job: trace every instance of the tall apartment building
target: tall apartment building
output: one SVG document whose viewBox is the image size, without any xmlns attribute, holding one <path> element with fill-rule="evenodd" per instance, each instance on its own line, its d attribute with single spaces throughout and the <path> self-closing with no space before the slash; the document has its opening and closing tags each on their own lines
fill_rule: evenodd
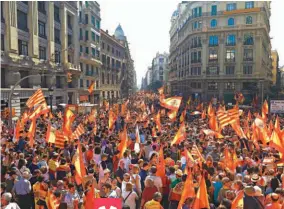
<svg viewBox="0 0 284 209">
<path fill-rule="evenodd" d="M 101 46 L 102 60 L 101 83 L 100 90 L 101 98 L 113 100 L 113 101 L 119 98 L 128 96 L 129 93 L 135 84 L 135 78 L 133 74 L 134 69 L 133 64 L 128 46 L 127 39 L 120 25 L 119 24 L 115 31 L 114 36 L 109 34 L 108 30 L 105 31 L 101 30 Z"/>
<path fill-rule="evenodd" d="M 279 79 L 278 76 L 279 76 L 278 72 L 279 74 L 279 56 L 277 51 L 276 50 L 272 50 L 271 52 L 272 64 L 272 81 L 273 85 L 276 85 L 277 83 L 277 79 Z"/>
<path fill-rule="evenodd" d="M 269 88 L 272 83 L 271 45 L 269 36 L 270 28 L 269 20 L 271 15 L 270 10 L 270 2 L 262 1 L 244 1 L 242 2 L 226 1 L 198 2 L 193 1 L 189 2 L 183 2 L 178 5 L 178 9 L 173 13 L 171 21 L 170 38 L 170 73 L 169 77 L 171 93 L 176 95 L 180 94 L 186 97 L 191 96 L 196 96 L 204 100 L 209 100 L 214 96 L 228 103 L 233 101 L 235 91 L 241 91 L 246 98 L 246 102 L 249 102 L 255 94 L 262 95 L 262 90 L 265 97 L 269 92 Z"/>
<path fill-rule="evenodd" d="M 18 85 L 12 98 L 12 107 L 14 107 L 18 116 L 24 109 L 27 99 L 34 93 L 37 88 L 42 88 L 45 96 L 48 97 L 49 94 L 48 89 L 51 87 L 56 89 L 53 92 L 53 104 L 66 103 L 76 103 L 78 98 L 77 89 L 78 76 L 80 75 L 80 67 L 78 63 L 78 35 L 77 31 L 79 31 L 78 26 L 77 3 L 69 1 L 63 2 L 20 1 L 1 1 L 1 103 L 7 103 L 10 89 L 20 79 L 30 75 L 36 75 L 24 80 Z M 67 72 L 72 73 L 73 81 L 67 85 L 66 76 Z M 44 77 L 40 74 L 49 74 L 55 76 Z"/>
<path fill-rule="evenodd" d="M 167 81 L 168 77 L 168 54 L 165 52 L 162 54 L 158 52 L 154 58 L 153 57 L 152 64 L 152 82 L 158 81 L 165 82 Z"/>
<path fill-rule="evenodd" d="M 101 60 L 100 43 L 101 39 L 100 32 L 100 25 L 101 21 L 100 14 L 100 5 L 95 1 L 78 1 L 79 15 L 79 33 L 80 55 L 79 60 L 82 73 L 78 82 L 79 90 L 79 103 L 83 102 L 98 103 L 100 94 L 99 87 L 100 89 L 100 80 Z M 91 95 L 88 91 L 88 87 L 93 83 L 91 82 L 95 82 L 95 90 Z"/>
</svg>

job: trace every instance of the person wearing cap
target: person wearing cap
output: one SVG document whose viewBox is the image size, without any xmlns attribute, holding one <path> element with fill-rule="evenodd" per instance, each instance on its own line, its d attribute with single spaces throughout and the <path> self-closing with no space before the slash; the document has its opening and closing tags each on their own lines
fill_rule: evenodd
<svg viewBox="0 0 284 209">
<path fill-rule="evenodd" d="M 160 192 L 156 192 L 153 196 L 153 199 L 147 202 L 145 203 L 147 204 L 145 204 L 143 209 L 163 209 L 162 205 L 160 203 L 162 199 L 162 194 Z"/>
<path fill-rule="evenodd" d="M 176 178 L 175 180 L 171 182 L 170 187 L 172 189 L 179 183 L 181 182 L 181 178 L 183 174 L 181 170 L 179 169 L 178 168 L 175 172 Z"/>
</svg>

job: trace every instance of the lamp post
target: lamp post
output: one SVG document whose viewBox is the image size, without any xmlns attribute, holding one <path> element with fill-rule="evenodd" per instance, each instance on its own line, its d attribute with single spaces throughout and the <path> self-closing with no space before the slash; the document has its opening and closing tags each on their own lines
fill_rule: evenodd
<svg viewBox="0 0 284 209">
<path fill-rule="evenodd" d="M 52 114 L 52 110 L 53 102 L 52 104 L 53 100 L 53 94 L 54 90 L 52 86 L 48 89 L 49 93 L 50 105 L 50 110 Z"/>
</svg>

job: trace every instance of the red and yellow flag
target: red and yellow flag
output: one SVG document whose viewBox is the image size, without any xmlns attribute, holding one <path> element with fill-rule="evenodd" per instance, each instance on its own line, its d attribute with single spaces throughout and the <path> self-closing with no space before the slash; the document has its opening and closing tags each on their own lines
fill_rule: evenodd
<svg viewBox="0 0 284 209">
<path fill-rule="evenodd" d="M 185 140 L 186 136 L 186 130 L 185 125 L 186 124 L 182 123 L 179 128 L 179 129 L 174 138 L 172 142 L 171 141 L 171 146 L 175 144 L 178 144 L 184 140 Z"/>
<path fill-rule="evenodd" d="M 63 134 L 67 136 L 70 136 L 72 133 L 71 127 L 73 122 L 74 122 L 75 118 L 75 114 L 68 108 L 66 108 L 65 114 L 63 120 Z"/>
<path fill-rule="evenodd" d="M 215 116 L 215 113 L 211 103 L 210 103 L 208 107 L 207 113 L 209 117 Z"/>
<path fill-rule="evenodd" d="M 204 175 L 203 175 L 200 182 L 198 191 L 192 208 L 197 209 L 201 209 L 205 208 L 209 209 L 210 207 L 208 199 L 208 197 L 206 185 L 205 179 Z"/>
<path fill-rule="evenodd" d="M 159 88 L 158 91 L 160 95 L 164 94 L 164 86 L 163 86 Z"/>
<path fill-rule="evenodd" d="M 78 139 L 79 139 L 80 136 L 85 133 L 85 130 L 83 125 L 81 124 L 79 124 L 76 129 L 72 134 L 70 138 L 71 140 Z"/>
<path fill-rule="evenodd" d="M 119 158 L 120 160 L 123 156 L 123 155 L 127 148 L 128 142 L 127 130 L 125 126 L 124 129 L 121 133 L 120 131 L 119 137 L 120 139 L 120 143 L 118 147 L 119 153 Z"/>
<path fill-rule="evenodd" d="M 55 143 L 55 139 L 56 139 L 54 131 L 51 129 L 51 124 L 49 123 L 47 127 L 46 138 L 46 142 L 49 143 Z"/>
<path fill-rule="evenodd" d="M 34 140 L 36 128 L 36 120 L 37 119 L 33 118 L 29 128 L 28 134 L 29 142 L 30 147 L 33 147 L 34 143 Z"/>
<path fill-rule="evenodd" d="M 114 112 L 111 110 L 109 112 L 109 130 L 112 130 L 114 124 L 116 120 L 116 116 Z"/>
<path fill-rule="evenodd" d="M 177 111 L 179 109 L 182 99 L 182 97 L 172 97 L 165 99 L 161 99 L 160 101 L 160 105 L 163 107 L 168 109 Z"/>
<path fill-rule="evenodd" d="M 280 139 L 277 133 L 275 132 L 277 131 L 273 131 L 273 132 L 271 136 L 269 145 L 274 148 L 278 151 L 283 155 L 284 155 L 284 141 Z"/>
<path fill-rule="evenodd" d="M 243 203 L 244 191 L 242 190 L 243 191 L 239 191 L 237 195 L 233 201 L 232 202 L 231 209 L 236 209 L 240 207 L 243 208 Z"/>
<path fill-rule="evenodd" d="M 169 112 L 168 113 L 168 117 L 170 118 L 171 122 L 175 121 L 177 115 L 177 111 L 173 111 L 173 110 Z"/>
<path fill-rule="evenodd" d="M 163 146 L 161 146 L 159 151 L 159 155 L 158 160 L 159 158 L 159 163 L 157 165 L 157 171 L 156 176 L 162 177 L 161 178 L 163 181 L 164 179 L 163 184 L 164 186 L 165 184 L 166 171 L 165 173 L 166 166 L 164 156 L 163 150 Z"/>
<path fill-rule="evenodd" d="M 217 119 L 217 117 L 216 116 L 212 116 L 211 118 L 210 116 L 209 123 L 209 128 L 214 131 L 218 132 L 219 130 Z"/>
<path fill-rule="evenodd" d="M 186 200 L 187 199 L 191 197 L 194 197 L 195 196 L 195 192 L 193 182 L 193 180 L 192 175 L 190 170 L 187 175 L 187 178 L 184 185 L 182 193 L 181 198 L 180 200 L 177 208 L 182 208 L 183 205 Z"/>
<path fill-rule="evenodd" d="M 266 115 L 268 114 L 269 110 L 268 104 L 266 100 L 265 100 L 262 106 L 262 113 Z"/>
<path fill-rule="evenodd" d="M 155 120 L 156 126 L 158 130 L 158 132 L 161 132 L 161 123 L 160 119 L 161 115 L 160 117 L 160 112 L 159 110 L 155 118 Z"/>
<path fill-rule="evenodd" d="M 34 107 L 34 106 L 42 103 L 46 103 L 44 95 L 42 91 L 42 89 L 39 89 L 27 100 L 26 105 L 30 108 Z"/>
<path fill-rule="evenodd" d="M 50 189 L 49 189 L 47 193 L 47 205 L 48 209 L 58 209 L 60 204 L 60 200 L 56 198 L 56 197 Z"/>
<path fill-rule="evenodd" d="M 75 178 L 76 182 L 78 185 L 82 184 L 82 179 L 83 181 L 84 176 L 86 176 L 86 169 L 84 164 L 82 151 L 81 144 L 79 141 L 76 153 L 73 159 L 74 161 L 75 171 L 76 169 Z"/>
<path fill-rule="evenodd" d="M 95 83 L 93 80 L 90 86 L 89 85 L 88 91 L 90 94 L 94 91 L 95 87 Z"/>
<path fill-rule="evenodd" d="M 180 123 L 183 123 L 185 120 L 186 114 L 186 110 L 184 110 L 181 115 L 180 118 Z"/>
</svg>

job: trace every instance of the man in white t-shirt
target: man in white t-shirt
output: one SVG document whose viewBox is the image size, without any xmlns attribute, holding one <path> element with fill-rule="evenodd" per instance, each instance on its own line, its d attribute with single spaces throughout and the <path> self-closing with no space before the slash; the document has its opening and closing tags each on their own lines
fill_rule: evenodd
<svg viewBox="0 0 284 209">
<path fill-rule="evenodd" d="M 151 169 L 151 175 L 148 175 L 145 180 L 146 183 L 147 179 L 149 179 L 149 178 L 153 180 L 154 184 L 158 189 L 158 191 L 162 193 L 162 186 L 163 188 L 162 179 L 158 176 L 156 176 L 157 168 L 154 166 L 152 166 Z"/>
<path fill-rule="evenodd" d="M 12 194 L 10 193 L 4 193 L 1 197 L 1 205 L 3 209 L 20 209 L 20 207 L 16 204 L 18 203 L 13 203 L 11 202 L 12 196 Z"/>
</svg>

